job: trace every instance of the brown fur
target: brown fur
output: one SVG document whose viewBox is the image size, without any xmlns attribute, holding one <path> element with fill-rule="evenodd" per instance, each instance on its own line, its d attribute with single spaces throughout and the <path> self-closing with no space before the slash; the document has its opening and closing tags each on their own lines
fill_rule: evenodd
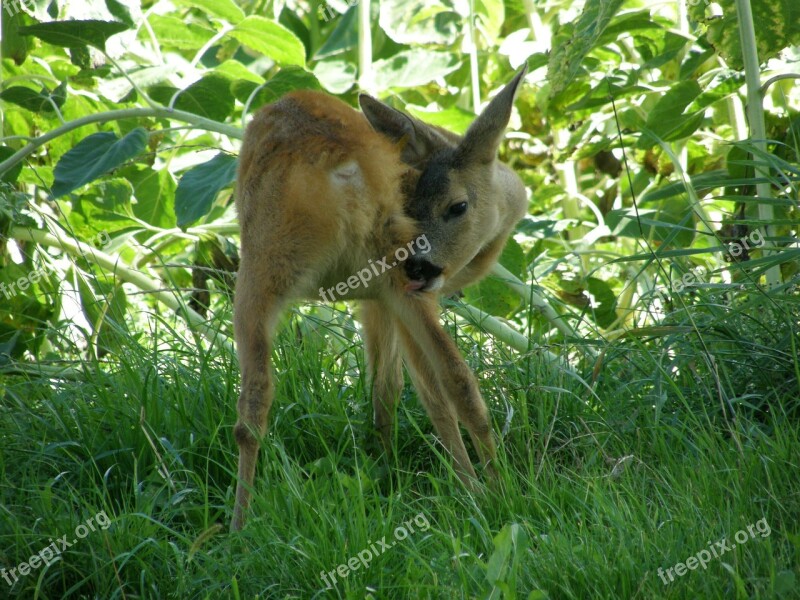
<svg viewBox="0 0 800 600">
<path fill-rule="evenodd" d="M 236 202 L 241 226 L 241 261 L 235 295 L 234 325 L 242 376 L 235 436 L 240 452 L 233 530 L 241 528 L 250 499 L 260 438 L 264 436 L 274 391 L 270 364 L 272 335 L 281 309 L 289 300 L 318 297 L 320 287 L 327 290 L 364 269 L 371 260 L 390 256 L 423 233 L 431 242 L 431 251 L 377 276 L 366 286 L 348 290 L 344 298 L 364 300 L 362 317 L 369 365 L 372 377 L 376 427 L 389 451 L 394 411 L 402 385 L 402 359 L 406 361 L 412 380 L 444 446 L 453 457 L 457 473 L 468 484 L 475 475 L 459 431 L 459 420 L 466 426 L 483 464 L 488 465 L 496 452 L 487 410 L 474 376 L 439 322 L 438 298 L 482 277 L 496 260 L 506 238 L 526 209 L 524 189 L 517 176 L 494 159 L 522 71 L 475 123 L 464 139 L 425 125 L 370 98 L 361 97 L 364 116 L 334 98 L 315 92 L 294 92 L 259 111 L 247 129 L 241 152 Z M 451 204 L 469 199 L 469 210 L 457 218 L 441 218 Z M 449 185 L 424 188 L 444 167 Z"/>
</svg>

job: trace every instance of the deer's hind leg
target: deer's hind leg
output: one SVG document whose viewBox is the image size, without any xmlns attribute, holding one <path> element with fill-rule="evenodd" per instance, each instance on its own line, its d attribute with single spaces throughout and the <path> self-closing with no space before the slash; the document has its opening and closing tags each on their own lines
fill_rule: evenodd
<svg viewBox="0 0 800 600">
<path fill-rule="evenodd" d="M 288 301 L 297 297 L 316 279 L 319 266 L 331 249 L 320 236 L 314 239 L 314 228 L 309 226 L 298 230 L 294 237 L 275 235 L 280 227 L 273 225 L 242 236 L 242 259 L 237 280 L 234 304 L 234 328 L 241 373 L 241 391 L 237 405 L 238 418 L 233 432 L 239 449 L 237 488 L 231 531 L 241 529 L 250 500 L 260 442 L 267 430 L 267 422 L 274 395 L 274 377 L 271 366 L 272 343 L 281 310 Z"/>
<path fill-rule="evenodd" d="M 266 432 L 267 420 L 274 396 L 274 386 L 271 365 L 272 340 L 279 315 L 285 299 L 278 294 L 271 292 L 265 282 L 258 281 L 244 268 L 240 268 L 235 297 L 234 326 L 241 373 L 241 390 L 237 405 L 238 420 L 233 431 L 239 452 L 236 494 L 231 530 L 238 530 L 242 527 L 249 505 L 260 441 Z"/>
</svg>

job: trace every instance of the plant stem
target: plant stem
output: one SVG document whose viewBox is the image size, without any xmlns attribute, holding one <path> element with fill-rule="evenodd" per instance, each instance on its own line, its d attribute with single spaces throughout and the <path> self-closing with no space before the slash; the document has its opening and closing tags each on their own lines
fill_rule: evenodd
<svg viewBox="0 0 800 600">
<path fill-rule="evenodd" d="M 538 294 L 529 286 L 521 281 L 503 266 L 498 263 L 492 269 L 492 274 L 502 280 L 525 301 L 540 311 L 543 316 L 557 329 L 567 338 L 575 339 L 579 339 L 579 334 L 571 328 L 563 316 L 558 314 L 548 302 Z M 592 348 L 584 345 L 579 345 L 579 349 L 589 358 L 593 360 L 597 360 L 597 355 Z"/>
<path fill-rule="evenodd" d="M 243 130 L 234 126 L 211 120 L 188 112 L 163 108 L 133 108 L 110 111 L 86 116 L 69 122 L 34 139 L 20 150 L 0 164 L 0 174 L 10 169 L 30 155 L 37 149 L 50 141 L 86 125 L 130 118 L 164 118 L 189 123 L 203 129 L 222 134 L 235 139 L 243 139 Z"/>
<path fill-rule="evenodd" d="M 766 130 L 760 80 L 760 66 L 757 50 L 754 24 L 750 0 L 736 0 L 736 5 L 745 73 L 747 92 L 747 110 L 750 132 L 750 138 L 753 145 L 763 155 L 767 155 Z M 764 180 L 756 185 L 758 197 L 767 200 L 771 198 L 771 187 L 769 181 L 769 169 L 759 160 L 755 167 L 757 177 Z M 769 239 L 774 213 L 772 204 L 758 203 L 758 216 L 763 225 L 765 239 Z M 775 265 L 766 272 L 767 290 L 771 289 L 781 284 L 780 265 Z M 764 251 L 765 256 L 769 253 Z"/>
<path fill-rule="evenodd" d="M 468 26 L 465 32 L 467 38 L 465 42 L 469 56 L 470 64 L 470 71 L 472 98 L 472 109 L 475 114 L 480 113 L 480 82 L 475 25 L 474 0 L 470 0 L 469 5 L 468 22 Z"/>
<path fill-rule="evenodd" d="M 196 329 L 213 344 L 219 343 L 233 352 L 233 347 L 229 339 L 220 331 L 209 326 L 204 318 L 185 304 L 178 294 L 163 291 L 164 284 L 128 267 L 122 263 L 120 258 L 109 255 L 85 243 L 61 237 L 39 230 L 13 227 L 10 233 L 11 238 L 50 247 L 58 248 L 71 255 L 84 258 L 94 263 L 123 281 L 134 285 L 141 290 L 150 294 L 185 319 L 189 326 Z"/>
<path fill-rule="evenodd" d="M 376 91 L 374 88 L 374 75 L 372 65 L 371 8 L 371 4 L 370 0 L 360 0 L 358 7 L 358 21 L 359 25 L 358 29 L 359 43 L 358 47 L 359 65 L 359 85 L 362 90 L 374 95 Z"/>
<path fill-rule="evenodd" d="M 564 356 L 559 356 L 543 348 L 532 345 L 528 339 L 498 319 L 468 304 L 460 304 L 453 308 L 454 312 L 474 325 L 478 326 L 481 330 L 491 335 L 505 344 L 521 353 L 525 353 L 534 350 L 543 354 L 549 363 L 563 363 L 571 374 L 576 374 Z"/>
</svg>

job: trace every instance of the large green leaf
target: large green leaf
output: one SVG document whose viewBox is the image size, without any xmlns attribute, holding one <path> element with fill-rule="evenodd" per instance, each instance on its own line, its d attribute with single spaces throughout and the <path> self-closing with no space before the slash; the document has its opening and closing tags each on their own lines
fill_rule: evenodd
<svg viewBox="0 0 800 600">
<path fill-rule="evenodd" d="M 38 92 L 36 90 L 23 86 L 12 86 L 5 89 L 0 93 L 0 99 L 15 104 L 32 112 L 41 112 L 50 113 L 54 112 L 56 107 L 60 108 L 66 100 L 66 81 L 51 92 L 44 88 Z"/>
<path fill-rule="evenodd" d="M 380 5 L 380 14 L 379 21 L 381 29 L 394 41 L 403 44 L 432 44 L 449 45 L 455 42 L 461 32 L 462 24 L 462 17 L 456 10 L 451 0 L 434 3 L 424 0 L 381 0 Z"/>
<path fill-rule="evenodd" d="M 474 11 L 477 18 L 477 28 L 483 35 L 491 45 L 496 45 L 501 32 L 502 26 L 505 20 L 505 3 L 501 0 L 474 0 Z"/>
<path fill-rule="evenodd" d="M 178 95 L 174 105 L 176 109 L 199 115 L 217 121 L 223 121 L 233 112 L 235 101 L 231 88 L 230 80 L 226 77 L 211 73 L 192 84 Z"/>
<path fill-rule="evenodd" d="M 592 309 L 591 313 L 598 325 L 604 328 L 611 326 L 616 321 L 617 315 L 616 316 L 617 297 L 608 283 L 600 279 L 589 276 L 586 280 L 587 290 L 592 299 L 591 307 Z"/>
<path fill-rule="evenodd" d="M 330 59 L 318 61 L 314 67 L 313 73 L 319 80 L 326 90 L 333 94 L 342 94 L 355 85 L 357 73 L 357 68 L 354 64 L 341 60 Z"/>
<path fill-rule="evenodd" d="M 413 49 L 401 52 L 386 60 L 379 60 L 374 63 L 375 77 L 375 83 L 378 89 L 387 89 L 393 87 L 413 87 L 425 84 L 433 80 L 455 71 L 460 65 L 460 61 L 456 54 L 418 49 Z"/>
<path fill-rule="evenodd" d="M 507 284 L 493 277 L 487 277 L 478 283 L 463 290 L 465 301 L 470 304 L 491 315 L 502 317 L 507 317 L 515 312 L 521 305 L 520 296 L 509 288 Z"/>
<path fill-rule="evenodd" d="M 315 58 L 319 59 L 342 53 L 358 46 L 358 27 L 357 10 L 351 8 L 339 19 L 335 29 L 326 39 L 324 43 L 316 52 Z"/>
<path fill-rule="evenodd" d="M 70 226 L 70 232 L 76 237 L 90 243 L 96 247 L 102 248 L 109 235 L 123 230 L 140 228 L 141 224 L 137 223 L 132 217 L 131 199 L 133 190 L 131 183 L 125 178 L 106 178 L 86 188 L 86 192 L 72 195 L 72 210 L 67 216 Z"/>
<path fill-rule="evenodd" d="M 199 50 L 214 35 L 214 31 L 193 23 L 188 23 L 173 16 L 165 15 L 151 14 L 148 19 L 152 29 L 162 47 L 172 47 L 184 50 Z M 149 34 L 143 27 L 140 37 L 145 37 Z"/>
<path fill-rule="evenodd" d="M 176 193 L 175 205 L 178 227 L 186 227 L 208 213 L 219 192 L 235 180 L 238 161 L 236 157 L 222 152 L 209 161 L 189 169 L 180 180 Z"/>
<path fill-rule="evenodd" d="M 796 0 L 750 0 L 753 17 L 759 61 L 763 63 L 776 56 L 787 46 L 800 44 L 800 3 Z M 688 3 L 690 18 L 707 26 L 705 36 L 708 41 L 733 69 L 743 70 L 741 43 L 735 0 L 717 0 L 716 4 L 720 7 L 722 16 L 706 10 L 707 2 Z"/>
<path fill-rule="evenodd" d="M 21 172 L 22 168 L 22 163 L 19 163 L 0 174 L 0 182 L 10 183 L 11 184 L 15 183 Z M 2 162 L 14 155 L 15 153 L 14 149 L 6 146 L 0 146 L 0 162 Z"/>
<path fill-rule="evenodd" d="M 133 186 L 136 202 L 132 207 L 135 216 L 153 226 L 164 228 L 175 228 L 176 222 L 174 206 L 176 185 L 175 181 L 168 169 L 161 169 L 157 171 L 149 167 L 143 167 L 139 165 L 132 165 L 121 170 L 120 174 L 130 181 Z"/>
<path fill-rule="evenodd" d="M 591 51 L 614 15 L 622 5 L 623 0 L 587 0 L 582 13 L 576 22 L 567 28 L 568 35 L 559 34 L 554 39 L 554 45 L 550 55 L 548 67 L 548 79 L 551 85 L 550 94 L 551 98 L 566 88 L 578 72 L 585 57 Z"/>
<path fill-rule="evenodd" d="M 300 40 L 288 29 L 276 22 L 256 15 L 251 15 L 246 18 L 227 34 L 246 46 L 272 59 L 279 64 L 305 66 L 305 48 Z"/>
<path fill-rule="evenodd" d="M 640 147 L 655 143 L 654 137 L 664 141 L 672 141 L 688 137 L 699 127 L 704 117 L 704 111 L 699 111 L 683 115 L 684 110 L 700 95 L 702 90 L 697 82 L 693 80 L 676 83 L 670 90 L 663 94 L 648 115 L 646 125 L 650 135 L 643 137 Z"/>
<path fill-rule="evenodd" d="M 123 164 L 143 152 L 147 144 L 148 134 L 143 128 L 136 128 L 121 139 L 115 134 L 110 132 L 95 133 L 85 138 L 61 157 L 54 171 L 55 178 L 52 190 L 53 197 L 60 197 L 75 190 Z"/>
<path fill-rule="evenodd" d="M 234 25 L 240 23 L 244 18 L 244 13 L 240 7 L 232 0 L 174 0 L 174 4 L 191 7 L 200 9 L 205 14 L 225 20 Z"/>
<path fill-rule="evenodd" d="M 19 32 L 23 35 L 32 35 L 47 43 L 57 46 L 72 48 L 78 48 L 86 46 L 91 46 L 101 50 L 105 50 L 105 43 L 112 36 L 129 28 L 125 23 L 95 20 L 74 20 L 72 21 L 55 21 L 20 27 Z"/>
<path fill-rule="evenodd" d="M 251 101 L 249 110 L 252 112 L 262 105 L 275 101 L 287 93 L 296 90 L 303 89 L 320 90 L 321 86 L 315 75 L 300 67 L 287 67 L 282 69 L 262 87 Z M 252 93 L 259 85 L 254 82 L 242 80 L 235 83 L 233 87 L 234 92 L 239 100 L 244 103 L 249 99 Z"/>
<path fill-rule="evenodd" d="M 28 54 L 29 47 L 28 40 L 20 34 L 19 29 L 25 21 L 26 15 L 20 11 L 10 15 L 6 14 L 2 15 L 2 22 L 0 32 L 0 56 L 13 59 L 16 65 L 20 65 L 24 62 Z"/>
<path fill-rule="evenodd" d="M 118 20 L 126 24 L 131 28 L 133 28 L 135 24 L 135 20 L 131 17 L 130 10 L 123 2 L 116 0 L 105 0 L 106 6 L 110 14 Z"/>
</svg>

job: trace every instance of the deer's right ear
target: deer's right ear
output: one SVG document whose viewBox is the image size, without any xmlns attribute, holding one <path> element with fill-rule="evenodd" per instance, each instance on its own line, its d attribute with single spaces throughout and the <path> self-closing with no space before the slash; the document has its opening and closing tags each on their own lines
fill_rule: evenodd
<svg viewBox="0 0 800 600">
<path fill-rule="evenodd" d="M 402 144 L 401 159 L 404 163 L 414 167 L 420 167 L 442 143 L 428 127 L 422 123 L 366 94 L 359 94 L 359 103 L 364 115 L 370 123 L 375 131 L 387 137 L 393 142 Z"/>
</svg>

